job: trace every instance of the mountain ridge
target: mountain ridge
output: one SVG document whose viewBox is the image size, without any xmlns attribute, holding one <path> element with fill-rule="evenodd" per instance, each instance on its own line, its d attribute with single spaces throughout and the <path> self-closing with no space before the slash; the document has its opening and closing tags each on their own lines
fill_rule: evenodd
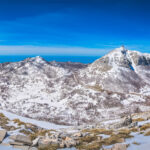
<svg viewBox="0 0 150 150">
<path fill-rule="evenodd" d="M 32 118 L 63 124 L 74 125 L 88 123 L 96 123 L 102 120 L 107 119 L 118 118 L 126 114 L 132 113 L 138 110 L 145 111 L 150 108 L 150 83 L 149 85 L 150 77 L 150 54 L 143 54 L 136 51 L 130 51 L 122 47 L 121 47 L 114 50 L 90 64 L 75 63 L 69 62 L 57 62 L 55 61 L 49 62 L 45 60 L 40 56 L 29 58 L 19 62 L 0 64 L 0 108 L 18 114 Z"/>
</svg>

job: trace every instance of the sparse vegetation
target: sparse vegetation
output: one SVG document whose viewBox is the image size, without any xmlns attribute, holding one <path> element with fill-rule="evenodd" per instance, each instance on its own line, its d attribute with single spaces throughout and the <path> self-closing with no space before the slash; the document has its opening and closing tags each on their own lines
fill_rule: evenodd
<svg viewBox="0 0 150 150">
<path fill-rule="evenodd" d="M 136 126 L 132 128 L 126 127 L 128 126 L 117 129 L 111 130 L 113 129 L 98 128 L 84 129 L 80 132 L 84 133 L 88 133 L 86 134 L 78 137 L 77 142 L 75 147 L 80 150 L 98 150 L 104 146 L 105 145 L 110 145 L 118 143 L 124 143 L 126 138 L 130 138 L 134 137 L 130 134 L 133 132 L 137 132 L 146 136 L 150 136 L 150 130 L 146 130 L 149 129 L 150 129 L 150 123 L 146 123 L 148 124 L 145 124 L 140 127 Z M 43 136 L 42 140 L 43 139 L 44 139 L 47 133 L 50 137 L 50 135 L 54 133 L 50 132 L 56 130 L 48 130 L 39 128 L 35 125 L 30 123 L 26 123 L 19 120 L 20 119 L 15 119 L 12 121 L 18 125 L 20 129 L 20 131 L 19 132 L 24 134 L 31 138 L 31 140 L 33 140 L 39 136 Z M 4 119 L 4 123 L 2 127 L 8 131 L 17 129 L 16 127 L 6 125 L 9 123 L 9 119 L 4 115 L 0 113 L 0 124 Z M 57 146 L 57 144 L 47 145 L 44 147 L 39 147 L 39 150 L 57 150 L 60 146 L 60 142 Z M 139 145 L 141 144 L 135 141 L 131 144 Z M 108 135 L 110 136 L 108 136 L 103 138 L 101 135 L 101 134 Z M 67 138 L 64 136 L 59 140 L 64 140 Z M 138 120 L 143 120 L 140 118 L 138 118 Z M 21 125 L 23 125 L 21 129 L 20 127 Z M 72 138 L 71 136 L 68 138 Z"/>
<path fill-rule="evenodd" d="M 7 125 L 9 120 L 3 113 L 0 113 L 0 126 L 4 129 L 10 131 L 11 130 L 15 130 L 16 128 L 12 126 Z"/>
<path fill-rule="evenodd" d="M 137 119 L 132 119 L 133 122 L 137 122 L 144 121 L 144 118 L 135 118 Z"/>
<path fill-rule="evenodd" d="M 120 143 L 124 142 L 124 139 L 116 135 L 112 135 L 111 137 L 103 139 L 102 144 L 105 145 L 111 145 L 116 143 Z"/>
<path fill-rule="evenodd" d="M 146 124 L 142 125 L 142 127 L 140 127 L 141 132 L 142 131 L 150 128 L 150 124 Z"/>
<path fill-rule="evenodd" d="M 82 131 L 85 132 L 96 134 L 96 135 L 101 134 L 111 135 L 113 132 L 113 130 L 109 130 L 102 128 L 100 129 L 86 129 Z"/>
<path fill-rule="evenodd" d="M 38 150 L 56 150 L 60 147 L 56 144 L 51 144 L 51 145 L 44 147 L 39 148 Z"/>
<path fill-rule="evenodd" d="M 80 150 L 99 150 L 101 148 L 102 144 L 102 143 L 95 141 L 93 141 L 93 142 L 89 144 L 87 143 L 83 143 L 77 146 L 76 148 Z"/>
<path fill-rule="evenodd" d="M 121 130 L 123 131 L 119 131 L 119 132 L 116 136 L 120 137 L 121 138 L 132 138 L 134 136 L 130 135 L 131 131 L 129 130 L 130 131 L 126 130 Z"/>
<path fill-rule="evenodd" d="M 6 118 L 6 116 L 2 113 L 0 113 L 0 118 Z"/>
<path fill-rule="evenodd" d="M 30 131 L 23 129 L 19 131 L 21 132 L 19 133 L 22 133 L 26 135 L 30 135 L 32 133 Z"/>
<path fill-rule="evenodd" d="M 130 134 L 132 132 L 128 129 L 121 129 L 117 132 L 119 132 L 119 134 Z"/>
<path fill-rule="evenodd" d="M 36 137 L 41 136 L 45 136 L 45 135 L 47 132 L 50 136 L 50 130 L 38 130 L 38 131 L 30 134 L 31 141 L 32 139 L 33 141 Z"/>
<path fill-rule="evenodd" d="M 146 136 L 150 136 L 150 131 L 149 131 L 144 134 Z"/>
<path fill-rule="evenodd" d="M 133 142 L 133 144 L 138 145 L 139 145 L 141 144 L 137 142 Z"/>
<path fill-rule="evenodd" d="M 97 85 L 93 86 L 87 86 L 87 87 L 96 91 L 104 91 L 100 85 Z"/>
<path fill-rule="evenodd" d="M 130 135 L 131 131 L 128 129 L 123 129 L 119 130 L 116 134 L 112 131 L 114 130 L 100 129 L 85 129 L 87 130 L 83 130 L 83 132 L 86 132 L 91 133 L 89 135 L 84 137 L 80 138 L 80 144 L 76 147 L 80 150 L 80 149 L 89 150 L 99 150 L 102 146 L 103 145 L 111 145 L 113 144 L 120 143 L 124 142 L 124 139 L 126 138 L 130 138 L 134 137 Z M 110 135 L 110 137 L 99 140 L 97 135 L 98 135 L 101 134 Z M 134 130 L 136 129 L 131 129 Z"/>
<path fill-rule="evenodd" d="M 89 143 L 93 141 L 96 141 L 98 137 L 96 135 L 92 135 L 92 136 L 89 135 L 81 138 L 80 139 L 80 143 L 84 143 L 85 142 Z"/>
<path fill-rule="evenodd" d="M 14 119 L 13 122 L 17 124 L 18 124 L 18 126 L 24 125 L 27 124 L 23 122 L 18 119 Z"/>
<path fill-rule="evenodd" d="M 132 132 L 138 132 L 138 128 L 136 127 L 132 128 L 129 130 Z"/>
</svg>

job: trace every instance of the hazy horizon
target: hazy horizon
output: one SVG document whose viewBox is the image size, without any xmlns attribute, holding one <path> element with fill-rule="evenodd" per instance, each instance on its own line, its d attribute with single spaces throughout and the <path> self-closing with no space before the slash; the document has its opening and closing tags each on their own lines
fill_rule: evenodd
<svg viewBox="0 0 150 150">
<path fill-rule="evenodd" d="M 39 56 L 43 58 L 47 61 L 65 62 L 73 62 L 82 63 L 86 64 L 94 62 L 95 60 L 103 56 L 64 56 L 52 55 L 54 56 L 50 55 L 41 55 Z M 12 62 L 16 62 L 21 61 L 27 58 L 36 57 L 36 55 L 0 55 L 0 63 Z"/>
</svg>

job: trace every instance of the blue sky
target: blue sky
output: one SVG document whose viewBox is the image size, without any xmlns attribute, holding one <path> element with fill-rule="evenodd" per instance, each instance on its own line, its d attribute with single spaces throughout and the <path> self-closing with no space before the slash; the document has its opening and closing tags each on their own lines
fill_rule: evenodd
<svg viewBox="0 0 150 150">
<path fill-rule="evenodd" d="M 150 8 L 149 10 L 150 0 L 0 0 L 0 55 L 13 54 L 30 54 L 63 55 L 103 55 L 114 48 L 124 45 L 129 49 L 134 50 L 138 50 L 142 52 L 150 52 Z"/>
</svg>

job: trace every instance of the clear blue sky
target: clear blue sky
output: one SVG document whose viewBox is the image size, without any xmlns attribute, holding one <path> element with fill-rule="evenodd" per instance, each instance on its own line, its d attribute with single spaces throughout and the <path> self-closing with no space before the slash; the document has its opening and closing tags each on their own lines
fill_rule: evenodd
<svg viewBox="0 0 150 150">
<path fill-rule="evenodd" d="M 150 0 L 0 0 L 0 55 L 11 54 L 30 54 L 65 55 L 102 55 L 106 53 L 110 50 L 124 44 L 131 50 L 138 50 L 144 52 L 150 52 Z"/>
</svg>

